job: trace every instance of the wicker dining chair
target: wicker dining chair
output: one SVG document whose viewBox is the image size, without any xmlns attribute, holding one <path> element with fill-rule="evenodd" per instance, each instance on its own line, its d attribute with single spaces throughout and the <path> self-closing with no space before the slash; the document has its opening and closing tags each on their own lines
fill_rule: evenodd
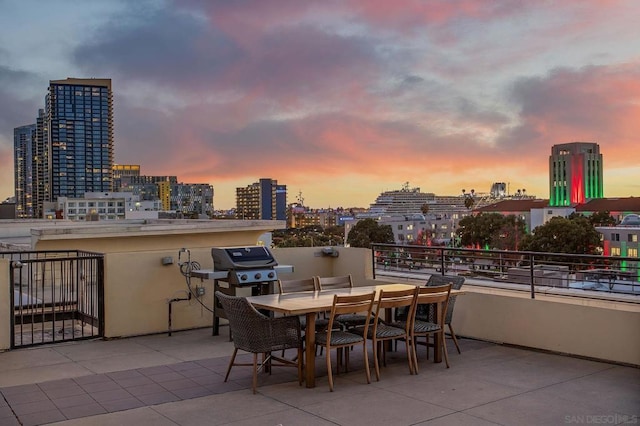
<svg viewBox="0 0 640 426">
<path fill-rule="evenodd" d="M 453 290 L 459 290 L 464 283 L 466 277 L 460 276 L 431 275 L 425 286 L 439 286 L 451 283 Z M 450 295 L 445 318 L 445 323 L 447 326 L 450 334 L 459 355 L 461 352 L 456 335 L 452 326 L 452 319 L 455 303 L 457 296 L 455 295 Z M 420 312 L 420 308 L 417 311 L 417 319 L 430 321 L 434 318 L 425 318 Z"/>
<path fill-rule="evenodd" d="M 418 287 L 404 290 L 385 291 L 381 290 L 376 301 L 376 307 L 372 325 L 367 329 L 360 326 L 353 328 L 352 332 L 365 336 L 372 341 L 376 380 L 380 381 L 380 367 L 379 369 L 380 357 L 385 358 L 384 342 L 388 341 L 401 340 L 405 341 L 406 345 L 407 357 L 410 374 L 414 374 L 413 349 L 413 343 L 411 336 L 413 324 L 415 304 L 418 292 Z M 393 309 L 404 308 L 408 308 L 408 313 L 407 320 L 402 324 L 392 323 L 394 322 L 385 323 L 383 317 L 388 309 Z"/>
<path fill-rule="evenodd" d="M 442 349 L 447 369 L 450 368 L 447 348 L 445 340 L 445 320 L 448 303 L 450 299 L 450 292 L 453 284 L 449 283 L 448 284 L 439 286 L 429 286 L 419 287 L 416 304 L 423 305 L 436 306 L 435 312 L 437 313 L 432 321 L 427 321 L 415 318 L 412 332 L 414 365 L 416 373 L 418 372 L 417 347 L 417 337 L 426 337 L 425 346 L 428 354 L 430 344 L 429 337 L 433 336 L 440 339 Z"/>
<path fill-rule="evenodd" d="M 298 316 L 270 318 L 259 312 L 249 303 L 245 297 L 231 296 L 216 290 L 215 296 L 224 309 L 229 323 L 230 332 L 233 337 L 234 348 L 224 380 L 226 382 L 233 366 L 253 366 L 252 392 L 256 393 L 258 371 L 264 367 L 283 366 L 297 367 L 299 384 L 302 384 L 302 343 L 300 323 Z M 236 354 L 239 349 L 253 354 L 253 364 L 235 363 Z M 288 349 L 297 349 L 296 361 L 273 355 L 272 352 L 282 351 Z M 265 354 L 262 363 L 258 365 L 258 354 Z"/>
<path fill-rule="evenodd" d="M 367 348 L 367 339 L 362 335 L 354 334 L 348 331 L 343 330 L 334 326 L 337 321 L 337 317 L 357 312 L 368 312 L 367 319 L 362 327 L 365 337 L 369 327 L 369 319 L 372 311 L 375 298 L 375 290 L 368 294 L 344 296 L 334 295 L 333 302 L 329 318 L 328 328 L 324 331 L 316 333 L 316 345 L 325 348 L 329 387 L 333 392 L 333 378 L 331 360 L 331 349 L 337 349 L 337 370 L 339 373 L 344 351 L 345 362 L 345 366 L 348 370 L 349 358 L 349 350 L 360 343 L 362 346 L 365 370 L 368 385 L 371 381 Z"/>
</svg>

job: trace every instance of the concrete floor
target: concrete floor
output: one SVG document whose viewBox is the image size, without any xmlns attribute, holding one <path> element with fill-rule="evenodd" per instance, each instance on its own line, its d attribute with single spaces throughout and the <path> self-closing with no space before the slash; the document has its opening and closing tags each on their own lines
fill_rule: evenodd
<svg viewBox="0 0 640 426">
<path fill-rule="evenodd" d="M 48 424 L 81 425 L 421 425 L 496 425 L 615 424 L 640 422 L 640 369 L 461 339 L 462 355 L 449 343 L 451 369 L 426 360 L 424 348 L 420 348 L 420 374 L 409 374 L 403 345 L 388 356 L 387 366 L 381 369 L 381 380 L 367 385 L 360 355 L 355 350 L 351 357 L 351 372 L 334 376 L 335 392 L 329 392 L 324 357 L 316 357 L 318 375 L 317 388 L 309 389 L 298 386 L 294 369 L 275 369 L 271 375 L 260 374 L 257 395 L 250 391 L 251 368 L 234 366 L 228 383 L 222 381 L 233 346 L 224 327 L 220 336 L 212 337 L 210 329 L 174 332 L 173 336 L 157 335 L 107 341 L 98 340 L 67 343 L 0 353 L 0 425 L 29 425 Z"/>
</svg>

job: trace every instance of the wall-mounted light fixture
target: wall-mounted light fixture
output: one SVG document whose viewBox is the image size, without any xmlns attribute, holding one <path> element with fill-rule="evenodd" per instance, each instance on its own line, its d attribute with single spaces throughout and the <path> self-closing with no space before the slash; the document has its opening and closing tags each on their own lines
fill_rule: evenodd
<svg viewBox="0 0 640 426">
<path fill-rule="evenodd" d="M 162 265 L 170 265 L 174 263 L 173 257 L 169 256 L 165 257 L 164 257 L 161 259 Z"/>
<path fill-rule="evenodd" d="M 321 250 L 322 256 L 331 257 L 337 257 L 340 255 L 339 254 L 338 250 L 332 247 L 326 247 Z"/>
</svg>

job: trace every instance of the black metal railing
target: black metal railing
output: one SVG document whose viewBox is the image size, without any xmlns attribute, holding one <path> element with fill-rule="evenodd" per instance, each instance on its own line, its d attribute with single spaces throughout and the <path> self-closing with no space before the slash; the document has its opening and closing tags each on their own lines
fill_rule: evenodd
<svg viewBox="0 0 640 426">
<path fill-rule="evenodd" d="M 0 258 L 10 259 L 9 279 L 11 286 L 11 348 L 99 337 L 103 336 L 104 326 L 104 258 L 103 254 L 74 250 L 66 251 L 26 251 L 0 252 Z"/>
<path fill-rule="evenodd" d="M 640 258 L 608 256 L 493 250 L 385 244 L 372 244 L 373 275 L 408 276 L 420 278 L 423 274 L 426 280 L 432 274 L 459 275 L 481 281 L 517 284 L 529 289 L 532 298 L 543 287 L 569 288 L 640 296 Z"/>
</svg>

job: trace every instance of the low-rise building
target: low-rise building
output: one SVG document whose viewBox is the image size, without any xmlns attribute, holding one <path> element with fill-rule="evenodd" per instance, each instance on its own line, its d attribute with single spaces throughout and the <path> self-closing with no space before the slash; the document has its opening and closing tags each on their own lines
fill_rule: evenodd
<svg viewBox="0 0 640 426">
<path fill-rule="evenodd" d="M 139 197 L 129 192 L 87 192 L 83 198 L 58 197 L 57 201 L 51 205 L 46 215 L 46 219 L 67 219 L 73 221 L 108 221 L 128 219 L 147 219 L 158 218 L 158 212 L 161 208 L 161 202 L 157 200 L 140 201 Z"/>
</svg>

